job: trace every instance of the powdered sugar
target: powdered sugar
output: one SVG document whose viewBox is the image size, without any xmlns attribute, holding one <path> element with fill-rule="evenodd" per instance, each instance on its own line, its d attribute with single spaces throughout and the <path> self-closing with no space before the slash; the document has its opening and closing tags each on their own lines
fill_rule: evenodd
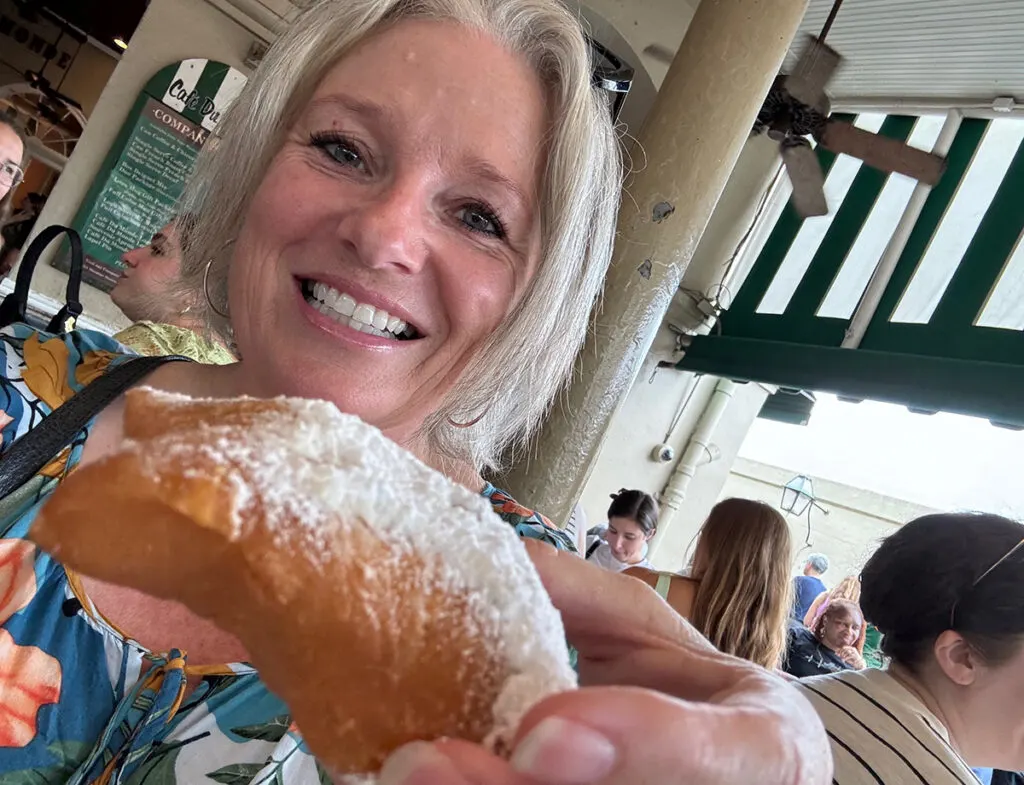
<svg viewBox="0 0 1024 785">
<path fill-rule="evenodd" d="M 494 707 L 494 727 L 486 743 L 499 748 L 509 741 L 525 710 L 548 694 L 575 687 L 575 676 L 570 667 L 562 623 L 514 530 L 494 514 L 487 500 L 424 465 L 377 430 L 326 402 L 277 398 L 271 405 L 254 411 L 251 425 L 243 431 L 237 424 L 210 422 L 203 425 L 204 446 L 186 445 L 172 433 L 161 439 L 159 455 L 140 450 L 139 462 L 155 464 L 176 453 L 201 451 L 203 465 L 214 464 L 234 489 L 233 538 L 245 536 L 246 508 L 260 503 L 268 520 L 299 520 L 302 525 L 283 527 L 273 532 L 283 545 L 300 546 L 314 563 L 322 561 L 344 536 L 347 523 L 362 520 L 387 544 L 401 550 L 410 550 L 440 564 L 445 585 L 470 597 L 475 619 L 492 633 L 512 674 Z M 185 407 L 197 402 L 186 397 L 141 389 L 164 408 Z M 366 563 L 359 568 L 371 576 L 375 565 Z"/>
</svg>

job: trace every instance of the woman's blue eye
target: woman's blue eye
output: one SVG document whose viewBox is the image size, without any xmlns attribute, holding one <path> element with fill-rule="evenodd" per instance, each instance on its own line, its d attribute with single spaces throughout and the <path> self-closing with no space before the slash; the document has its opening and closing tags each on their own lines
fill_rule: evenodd
<svg viewBox="0 0 1024 785">
<path fill-rule="evenodd" d="M 498 217 L 491 210 L 479 205 L 472 205 L 462 208 L 459 212 L 459 218 L 470 230 L 494 237 L 501 238 L 505 236 L 505 231 Z"/>
<path fill-rule="evenodd" d="M 311 140 L 312 144 L 318 147 L 334 160 L 343 165 L 360 170 L 364 170 L 366 166 L 362 156 L 354 144 L 347 140 L 333 135 L 314 135 Z"/>
</svg>

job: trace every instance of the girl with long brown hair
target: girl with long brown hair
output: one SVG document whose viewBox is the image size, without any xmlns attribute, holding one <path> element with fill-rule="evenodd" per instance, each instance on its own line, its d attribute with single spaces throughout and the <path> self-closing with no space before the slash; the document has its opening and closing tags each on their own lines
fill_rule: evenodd
<svg viewBox="0 0 1024 785">
<path fill-rule="evenodd" d="M 699 532 L 690 578 L 663 575 L 645 570 L 631 570 L 626 573 L 640 578 L 656 588 L 675 610 L 690 621 L 720 651 L 749 660 L 766 668 L 777 668 L 782 663 L 786 648 L 787 621 L 792 602 L 792 588 L 789 572 L 791 556 L 791 536 L 786 522 L 777 510 L 762 502 L 733 498 L 717 503 Z"/>
</svg>

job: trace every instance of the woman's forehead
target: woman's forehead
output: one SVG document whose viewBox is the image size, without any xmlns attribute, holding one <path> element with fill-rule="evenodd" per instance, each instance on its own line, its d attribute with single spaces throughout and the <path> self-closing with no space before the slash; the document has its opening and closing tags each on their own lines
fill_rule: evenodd
<svg viewBox="0 0 1024 785">
<path fill-rule="evenodd" d="M 365 39 L 326 72 L 305 112 L 316 116 L 321 123 L 347 117 L 406 135 L 419 135 L 423 144 L 440 144 L 449 150 L 469 150 L 484 162 L 518 163 L 532 175 L 537 154 L 548 123 L 546 97 L 539 78 L 525 59 L 511 52 L 489 35 L 453 21 L 405 20 Z"/>
<path fill-rule="evenodd" d="M 20 163 L 23 152 L 23 146 L 21 140 L 12 128 L 0 122 L 0 161 L 7 162 Z"/>
</svg>

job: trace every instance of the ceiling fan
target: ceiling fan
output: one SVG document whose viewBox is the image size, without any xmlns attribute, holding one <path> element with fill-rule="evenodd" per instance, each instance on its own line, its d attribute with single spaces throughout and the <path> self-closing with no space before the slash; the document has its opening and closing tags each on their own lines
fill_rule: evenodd
<svg viewBox="0 0 1024 785">
<path fill-rule="evenodd" d="M 882 171 L 899 173 L 934 186 L 945 171 L 946 161 L 942 157 L 910 146 L 902 141 L 870 132 L 829 116 L 830 109 L 825 87 L 843 59 L 819 38 L 810 37 L 809 41 L 792 72 L 776 78 L 758 115 L 751 135 L 765 134 L 779 142 L 784 164 L 793 187 L 793 207 L 802 218 L 828 214 L 828 206 L 824 190 L 824 174 L 810 140 L 835 153 L 843 153 L 861 160 L 867 165 Z"/>
<path fill-rule="evenodd" d="M 844 0 L 835 0 L 822 32 L 817 38 L 810 36 L 793 71 L 776 77 L 755 122 L 751 135 L 765 134 L 779 143 L 784 165 L 793 187 L 792 204 L 801 218 L 827 215 L 828 205 L 824 190 L 824 174 L 810 140 L 835 153 L 843 153 L 861 160 L 867 165 L 882 171 L 899 173 L 934 186 L 945 171 L 946 161 L 942 157 L 910 146 L 899 140 L 872 133 L 830 117 L 830 103 L 824 89 L 842 62 L 842 56 L 823 42 Z M 657 59 L 661 53 L 648 46 L 647 53 Z"/>
</svg>

